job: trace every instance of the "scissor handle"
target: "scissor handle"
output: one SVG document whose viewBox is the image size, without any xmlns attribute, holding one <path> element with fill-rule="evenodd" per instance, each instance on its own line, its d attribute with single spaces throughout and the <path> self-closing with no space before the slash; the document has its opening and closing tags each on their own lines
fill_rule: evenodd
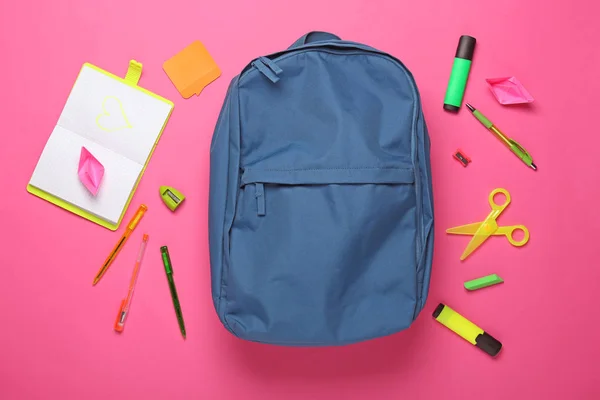
<svg viewBox="0 0 600 400">
<path fill-rule="evenodd" d="M 510 195 L 508 191 L 502 188 L 496 188 L 490 193 L 489 197 L 489 201 L 490 205 L 493 210 L 501 211 L 505 209 L 509 204 L 511 202 L 511 198 Z M 505 202 L 502 204 L 497 204 L 494 199 L 494 196 L 499 193 L 504 194 L 505 198 Z"/>
<path fill-rule="evenodd" d="M 524 245 L 528 242 L 530 235 L 528 230 L 525 226 L 521 225 L 516 225 L 514 226 L 509 226 L 499 227 L 495 234 L 496 235 L 505 235 L 510 243 L 514 246 L 519 247 Z M 523 231 L 524 236 L 520 241 L 514 240 L 513 236 L 516 231 Z"/>
</svg>

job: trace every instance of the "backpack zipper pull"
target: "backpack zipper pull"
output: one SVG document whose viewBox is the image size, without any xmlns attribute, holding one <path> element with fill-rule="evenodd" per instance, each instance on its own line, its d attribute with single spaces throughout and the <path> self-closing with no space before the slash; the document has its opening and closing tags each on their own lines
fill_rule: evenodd
<svg viewBox="0 0 600 400">
<path fill-rule="evenodd" d="M 251 63 L 256 68 L 264 75 L 273 83 L 277 83 L 280 78 L 277 76 L 284 71 L 279 67 L 271 60 L 265 57 L 261 57 Z"/>
<path fill-rule="evenodd" d="M 255 183 L 255 196 L 257 200 L 257 214 L 258 216 L 262 216 L 266 215 L 266 206 L 264 188 L 264 184 L 260 183 Z"/>
<path fill-rule="evenodd" d="M 262 62 L 272 70 L 276 75 L 280 75 L 283 71 L 275 62 L 268 58 L 263 56 L 259 58 Z"/>
</svg>

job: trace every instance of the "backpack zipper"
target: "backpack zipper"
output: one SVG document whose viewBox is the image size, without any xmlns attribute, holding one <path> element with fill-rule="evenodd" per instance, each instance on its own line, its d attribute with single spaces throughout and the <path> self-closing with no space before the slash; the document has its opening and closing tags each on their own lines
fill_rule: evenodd
<svg viewBox="0 0 600 400">
<path fill-rule="evenodd" d="M 277 83 L 281 79 L 277 76 L 283 72 L 283 71 L 276 63 L 272 61 L 265 57 L 261 57 L 251 63 L 255 68 L 265 76 L 273 83 Z"/>
<path fill-rule="evenodd" d="M 255 183 L 255 197 L 257 201 L 257 215 L 260 216 L 265 216 L 266 214 L 266 205 L 264 188 L 264 184 L 262 183 Z"/>
<path fill-rule="evenodd" d="M 397 64 L 407 75 L 415 91 L 416 85 L 412 76 L 401 61 L 389 54 L 359 43 L 347 42 L 343 42 L 329 43 L 330 44 L 317 43 L 310 45 L 306 45 L 299 48 L 287 50 L 259 57 L 247 65 L 242 71 L 239 76 L 238 84 L 249 73 L 257 60 L 261 60 L 263 64 L 267 64 L 265 61 L 268 60 L 268 65 L 275 65 L 276 68 L 280 69 L 275 62 L 281 61 L 289 57 L 306 52 L 315 51 L 324 52 L 334 54 L 354 54 L 369 53 L 389 60 Z M 355 51 L 351 52 L 347 49 L 354 49 Z M 280 74 L 275 72 L 276 76 Z"/>
<path fill-rule="evenodd" d="M 417 233 L 416 242 L 417 257 L 416 262 L 418 267 L 421 256 L 422 248 L 422 203 L 423 202 L 419 200 L 422 199 L 420 180 L 420 170 L 418 167 L 417 169 L 418 161 L 413 168 L 415 175 L 415 184 L 416 206 L 416 210 L 417 218 L 421 220 L 421 221 L 416 220 L 416 229 Z M 418 129 L 418 123 L 420 116 L 420 112 L 416 112 L 417 114 L 415 121 L 415 130 Z M 415 156 L 415 162 L 418 158 L 418 149 Z M 414 140 L 418 140 L 415 134 Z"/>
<path fill-rule="evenodd" d="M 358 43 L 348 42 L 337 42 L 328 44 L 319 43 L 312 45 L 306 45 L 297 49 L 287 50 L 258 58 L 244 68 L 239 76 L 238 82 L 238 87 L 245 76 L 252 72 L 252 66 L 264 74 L 273 82 L 277 82 L 279 78 L 273 69 L 268 68 L 264 60 L 269 60 L 268 66 L 275 65 L 281 72 L 281 68 L 275 63 L 302 53 L 313 51 L 322 52 L 339 55 L 344 54 L 348 55 L 368 53 L 388 60 L 394 63 L 403 70 L 411 84 L 415 101 L 420 105 L 420 98 L 417 92 L 415 80 L 411 74 L 401 61 L 391 55 Z M 264 185 L 260 188 L 256 188 L 258 215 L 265 216 L 264 191 Z M 421 223 L 417 220 L 417 233 L 416 244 L 417 256 L 419 256 L 422 250 L 422 232 Z M 420 170 L 417 163 L 413 165 L 415 176 L 415 192 L 418 198 L 420 193 Z M 414 130 L 417 129 L 419 115 L 416 105 L 413 114 Z M 417 198 L 417 217 L 420 218 L 422 205 Z M 412 160 L 417 161 L 418 155 L 416 153 Z M 341 50 L 343 49 L 352 49 L 355 51 Z M 254 64 L 260 60 L 260 64 Z M 415 134 L 414 140 L 418 140 Z M 262 193 L 259 197 L 258 193 Z"/>
</svg>

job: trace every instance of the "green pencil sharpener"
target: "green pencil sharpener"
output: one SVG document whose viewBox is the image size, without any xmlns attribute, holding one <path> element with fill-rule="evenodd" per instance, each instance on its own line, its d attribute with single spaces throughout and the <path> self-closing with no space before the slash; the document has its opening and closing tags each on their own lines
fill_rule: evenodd
<svg viewBox="0 0 600 400">
<path fill-rule="evenodd" d="M 160 195 L 162 199 L 165 204 L 171 211 L 175 211 L 180 204 L 184 201 L 185 197 L 182 193 L 175 189 L 171 187 L 167 186 L 162 186 L 158 189 L 160 190 Z"/>
</svg>

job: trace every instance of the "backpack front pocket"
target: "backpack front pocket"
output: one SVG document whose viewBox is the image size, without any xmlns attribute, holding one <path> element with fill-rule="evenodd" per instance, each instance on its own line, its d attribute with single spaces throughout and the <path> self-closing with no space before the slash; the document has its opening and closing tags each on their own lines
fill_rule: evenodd
<svg viewBox="0 0 600 400">
<path fill-rule="evenodd" d="M 236 333 L 251 340 L 266 341 L 271 337 L 281 338 L 281 343 L 295 344 L 326 343 L 350 342 L 391 333 L 408 327 L 412 321 L 416 299 L 416 265 L 417 211 L 413 168 L 341 168 L 337 169 L 291 170 L 261 170 L 245 169 L 242 175 L 235 216 L 230 233 L 230 273 L 227 282 L 227 320 Z"/>
</svg>

